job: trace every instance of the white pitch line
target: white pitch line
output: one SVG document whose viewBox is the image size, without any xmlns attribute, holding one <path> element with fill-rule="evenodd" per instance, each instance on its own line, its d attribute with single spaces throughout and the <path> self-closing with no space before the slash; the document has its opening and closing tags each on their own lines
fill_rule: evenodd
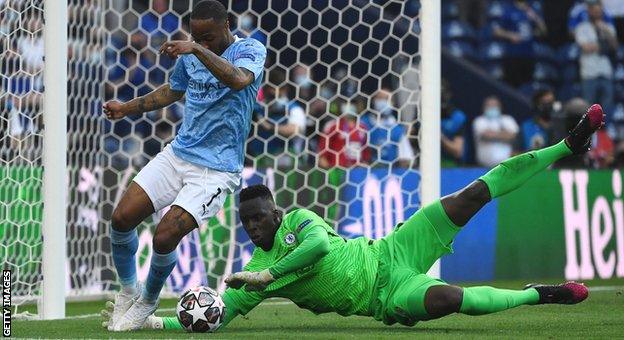
<svg viewBox="0 0 624 340">
<path fill-rule="evenodd" d="M 589 287 L 589 291 L 607 291 L 624 290 L 624 286 L 597 286 L 593 287 Z"/>
<path fill-rule="evenodd" d="M 80 319 L 96 317 L 100 316 L 100 313 L 93 313 L 91 314 L 85 314 L 73 316 L 69 316 L 63 319 L 66 319 L 64 320 Z M 292 302 L 288 301 L 268 301 L 270 302 L 265 302 L 261 304 L 263 305 L 283 305 L 292 304 Z M 163 309 L 158 309 L 157 312 L 174 312 L 176 308 L 165 308 Z"/>
</svg>

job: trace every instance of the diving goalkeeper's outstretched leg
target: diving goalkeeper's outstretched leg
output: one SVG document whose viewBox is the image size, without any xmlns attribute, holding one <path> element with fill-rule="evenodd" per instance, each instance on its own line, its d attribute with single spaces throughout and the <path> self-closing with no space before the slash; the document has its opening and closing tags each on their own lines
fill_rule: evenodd
<svg viewBox="0 0 624 340">
<path fill-rule="evenodd" d="M 518 188 L 533 176 L 560 159 L 573 154 L 581 154 L 589 151 L 591 135 L 604 125 L 604 114 L 600 105 L 594 104 L 587 111 L 576 126 L 564 140 L 552 146 L 522 154 L 509 159 L 500 164 L 462 190 L 442 198 L 441 202 L 444 212 L 457 227 L 463 226 L 491 199 L 504 195 Z M 425 294 L 424 307 L 430 318 L 436 318 L 457 312 L 472 315 L 488 314 L 526 304 L 555 303 L 571 304 L 580 302 L 587 297 L 587 288 L 580 283 L 569 282 L 559 285 L 529 285 L 520 291 L 501 289 L 490 287 L 476 287 L 464 288 L 447 285 L 437 285 L 428 288 Z"/>
</svg>

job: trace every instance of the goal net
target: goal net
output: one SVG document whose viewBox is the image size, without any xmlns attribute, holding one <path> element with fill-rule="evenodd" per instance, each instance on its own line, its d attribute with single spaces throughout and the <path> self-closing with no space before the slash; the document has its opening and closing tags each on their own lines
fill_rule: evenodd
<svg viewBox="0 0 624 340">
<path fill-rule="evenodd" d="M 317 0 L 313 1 L 263 0 L 230 0 L 227 5 L 232 33 L 260 40 L 268 49 L 264 81 L 252 114 L 253 124 L 247 144 L 242 187 L 263 182 L 273 190 L 278 206 L 285 211 L 304 206 L 320 214 L 345 237 L 380 238 L 420 207 L 420 162 L 418 137 L 420 129 L 420 1 L 411 0 Z M 67 121 L 68 199 L 66 227 L 67 236 L 66 293 L 71 298 L 92 298 L 117 290 L 116 276 L 110 253 L 109 228 L 113 209 L 136 173 L 173 139 L 184 114 L 183 103 L 111 123 L 101 113 L 101 105 L 108 100 L 126 101 L 147 93 L 166 82 L 175 61 L 157 53 L 163 41 L 190 39 L 188 24 L 193 0 L 68 0 L 68 104 Z M 1 95 L 0 190 L 0 254 L 3 269 L 12 269 L 14 302 L 36 301 L 41 296 L 42 262 L 42 130 L 43 67 L 55 67 L 44 63 L 42 31 L 44 27 L 42 0 L 0 0 Z M 163 291 L 172 294 L 201 283 L 222 290 L 225 276 L 242 268 L 254 249 L 237 218 L 237 195 L 232 194 L 218 215 L 183 239 L 178 248 L 178 262 Z M 140 246 L 137 254 L 139 280 L 145 280 L 148 271 L 153 232 L 165 210 L 154 214 L 138 227 Z"/>
</svg>

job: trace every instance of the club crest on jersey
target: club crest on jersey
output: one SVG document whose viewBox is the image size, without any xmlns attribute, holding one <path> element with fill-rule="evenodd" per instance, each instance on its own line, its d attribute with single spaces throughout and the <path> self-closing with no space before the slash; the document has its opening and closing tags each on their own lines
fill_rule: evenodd
<svg viewBox="0 0 624 340">
<path fill-rule="evenodd" d="M 296 240 L 295 235 L 292 233 L 287 233 L 284 238 L 284 242 L 288 245 L 292 245 Z"/>
</svg>

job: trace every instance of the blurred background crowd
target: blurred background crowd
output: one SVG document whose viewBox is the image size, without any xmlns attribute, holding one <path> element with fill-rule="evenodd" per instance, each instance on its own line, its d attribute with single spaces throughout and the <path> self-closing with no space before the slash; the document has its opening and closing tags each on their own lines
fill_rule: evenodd
<svg viewBox="0 0 624 340">
<path fill-rule="evenodd" d="M 495 95 L 482 98 L 482 109 L 477 112 L 465 112 L 461 106 L 454 105 L 452 91 L 443 88 L 443 157 L 448 166 L 469 162 L 488 168 L 513 154 L 545 146 L 562 139 L 590 103 L 601 103 L 607 116 L 607 125 L 593 140 L 594 149 L 585 157 L 569 160 L 561 166 L 623 167 L 624 163 L 624 44 L 624 0 L 583 0 L 533 1 L 523 0 L 503 1 L 469 0 L 443 1 L 443 46 L 451 55 L 465 59 L 494 79 L 502 82 L 530 101 L 530 111 L 510 114 L 512 107 L 505 107 Z"/>
<path fill-rule="evenodd" d="M 443 83 L 441 97 L 442 166 L 491 166 L 515 154 L 560 141 L 591 103 L 601 103 L 607 115 L 607 126 L 593 140 L 594 149 L 587 155 L 568 160 L 560 166 L 624 167 L 624 0 L 560 0 L 556 1 L 498 0 L 442 0 Z M 334 1 L 328 11 L 324 2 L 291 4 L 275 1 L 232 2 L 230 24 L 235 35 L 252 37 L 266 44 L 269 51 L 264 84 L 259 94 L 247 147 L 246 164 L 261 167 L 322 167 L 386 166 L 417 167 L 419 125 L 418 120 L 418 25 L 411 20 L 418 15 L 419 0 L 375 6 L 363 0 Z M 189 1 L 143 0 L 113 2 L 104 10 L 97 1 L 70 1 L 69 127 L 71 147 L 84 150 L 100 148 L 112 156 L 115 167 L 141 166 L 171 141 L 184 112 L 182 104 L 113 123 L 100 119 L 101 103 L 111 99 L 126 101 L 148 92 L 165 82 L 174 61 L 157 55 L 156 50 L 166 39 L 188 39 Z M 0 144 L 1 159 L 9 161 L 17 154 L 27 158 L 40 153 L 41 108 L 43 52 L 41 1 L 0 0 L 1 95 L 0 100 L 2 137 Z M 489 85 L 473 95 L 475 88 L 461 86 L 456 75 L 445 73 L 446 61 L 456 62 Z M 94 138 L 93 129 L 104 130 L 104 139 Z"/>
</svg>

